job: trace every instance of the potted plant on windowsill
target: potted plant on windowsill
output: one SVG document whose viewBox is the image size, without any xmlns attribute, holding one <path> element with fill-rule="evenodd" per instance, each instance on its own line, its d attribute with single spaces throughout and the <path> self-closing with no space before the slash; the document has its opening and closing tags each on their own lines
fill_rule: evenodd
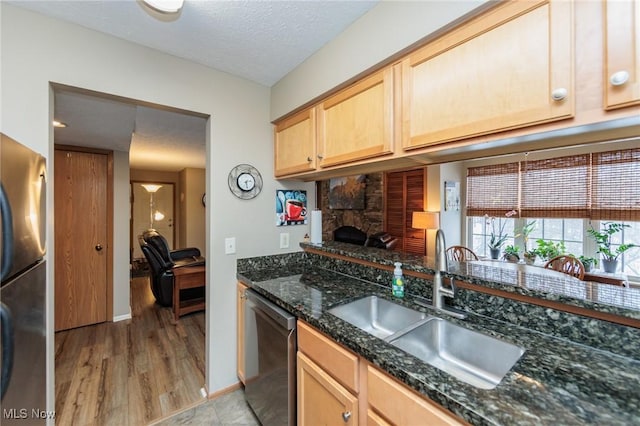
<svg viewBox="0 0 640 426">
<path fill-rule="evenodd" d="M 565 247 L 564 241 L 556 243 L 552 241 L 547 241 L 543 239 L 536 240 L 536 244 L 537 242 L 536 254 L 546 261 L 552 259 L 552 258 L 565 253 L 566 248 Z"/>
<path fill-rule="evenodd" d="M 611 273 L 615 273 L 617 269 L 619 256 L 630 248 L 637 247 L 637 245 L 632 243 L 628 244 L 621 244 L 616 247 L 614 251 L 612 248 L 612 236 L 617 233 L 630 226 L 622 223 L 608 222 L 603 222 L 603 230 L 595 230 L 593 227 L 588 230 L 589 235 L 593 237 L 597 245 L 597 253 L 602 254 L 602 266 L 605 272 Z"/>
<path fill-rule="evenodd" d="M 585 272 L 590 272 L 594 266 L 595 267 L 597 264 L 597 259 L 593 257 L 588 257 L 581 255 L 578 258 L 583 264 L 585 268 Z"/>
<path fill-rule="evenodd" d="M 536 219 L 530 222 L 526 222 L 524 226 L 521 229 L 519 233 L 516 237 L 522 235 L 524 242 L 524 247 L 523 256 L 526 264 L 530 265 L 534 264 L 539 252 L 535 249 L 528 250 L 528 245 L 529 235 L 535 230 L 536 226 Z"/>
<path fill-rule="evenodd" d="M 488 218 L 488 215 L 484 215 L 487 219 L 487 223 L 491 223 L 491 232 L 489 238 L 488 246 L 490 250 L 491 259 L 498 259 L 500 255 L 500 250 L 509 236 L 503 232 L 506 225 L 506 221 L 502 221 L 502 224 L 498 232 L 496 232 L 495 221 L 495 217 Z M 511 210 L 504 215 L 508 218 L 516 214 L 515 210 Z"/>
<path fill-rule="evenodd" d="M 503 258 L 506 261 L 510 262 L 515 263 L 519 262 L 520 259 L 519 254 L 520 248 L 517 246 L 513 245 L 509 245 L 505 247 Z"/>
<path fill-rule="evenodd" d="M 528 250 L 524 251 L 523 256 L 526 264 L 529 265 L 533 265 L 535 262 L 538 255 L 537 249 L 530 249 L 532 250 Z"/>
</svg>

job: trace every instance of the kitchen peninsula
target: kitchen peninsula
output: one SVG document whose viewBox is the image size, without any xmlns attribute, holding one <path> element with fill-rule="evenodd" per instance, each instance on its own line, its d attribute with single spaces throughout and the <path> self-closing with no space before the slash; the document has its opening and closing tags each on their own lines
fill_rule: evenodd
<svg viewBox="0 0 640 426">
<path fill-rule="evenodd" d="M 305 252 L 238 260 L 239 280 L 360 357 L 362 363 L 369 363 L 387 373 L 424 397 L 435 402 L 470 424 L 635 424 L 640 422 L 640 386 L 632 373 L 639 370 L 640 329 L 486 294 L 460 287 L 453 304 L 470 312 L 466 320 L 446 319 L 463 327 L 494 336 L 525 348 L 525 353 L 495 389 L 486 390 L 464 383 L 327 312 L 331 308 L 372 294 L 436 316 L 446 316 L 431 309 L 416 307 L 416 296 L 430 296 L 430 281 L 416 275 L 434 273 L 429 260 L 375 249 L 366 250 L 347 244 L 327 243 L 321 246 L 302 245 Z M 485 287 L 503 290 L 511 285 L 517 298 L 522 294 L 616 317 L 633 322 L 638 321 L 637 289 L 622 289 L 625 293 L 620 302 L 608 304 L 565 294 L 545 294 L 542 288 L 518 287 L 517 281 L 509 283 L 509 275 L 480 269 L 461 263 L 450 265 L 446 276 Z M 407 296 L 403 299 L 393 299 L 389 287 L 392 261 L 402 261 L 407 280 Z M 559 288 L 568 283 L 558 279 L 540 279 L 539 283 Z M 530 287 L 532 274 L 522 276 Z"/>
</svg>

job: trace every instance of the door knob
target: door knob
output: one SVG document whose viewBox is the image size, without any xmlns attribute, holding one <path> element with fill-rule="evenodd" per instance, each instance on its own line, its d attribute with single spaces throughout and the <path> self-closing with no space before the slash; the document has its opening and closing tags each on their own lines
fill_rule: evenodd
<svg viewBox="0 0 640 426">
<path fill-rule="evenodd" d="M 101 251 L 103 247 L 102 248 L 101 244 L 97 244 L 95 247 L 96 252 L 97 251 Z"/>
</svg>

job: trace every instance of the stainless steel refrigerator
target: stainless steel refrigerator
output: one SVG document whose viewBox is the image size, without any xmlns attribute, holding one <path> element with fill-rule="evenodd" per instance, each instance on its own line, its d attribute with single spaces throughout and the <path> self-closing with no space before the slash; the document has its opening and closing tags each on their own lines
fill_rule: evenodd
<svg viewBox="0 0 640 426">
<path fill-rule="evenodd" d="M 45 260 L 46 205 L 45 158 L 6 136 L 0 133 L 0 210 L 2 222 L 0 240 L 1 277 L 0 298 L 2 371 L 0 380 L 2 395 L 0 424 L 4 425 L 18 425 L 45 424 L 47 417 L 53 413 L 46 413 L 46 344 L 45 311 L 46 275 Z"/>
</svg>

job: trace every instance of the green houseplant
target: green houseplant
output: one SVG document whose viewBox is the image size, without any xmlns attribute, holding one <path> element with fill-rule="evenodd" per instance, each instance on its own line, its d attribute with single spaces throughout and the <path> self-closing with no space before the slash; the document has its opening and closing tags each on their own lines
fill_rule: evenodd
<svg viewBox="0 0 640 426">
<path fill-rule="evenodd" d="M 534 264 L 538 255 L 537 249 L 530 249 L 532 250 L 528 250 L 524 251 L 523 256 L 526 264 L 530 265 Z"/>
<path fill-rule="evenodd" d="M 535 251 L 542 259 L 546 261 L 551 259 L 561 254 L 565 253 L 566 248 L 565 247 L 564 241 L 562 241 L 555 243 L 552 241 L 547 241 L 543 239 L 536 240 L 537 246 Z"/>
<path fill-rule="evenodd" d="M 617 269 L 618 261 L 618 257 L 623 253 L 629 249 L 638 246 L 632 243 L 628 244 L 620 244 L 614 249 L 612 249 L 612 239 L 613 235 L 630 226 L 622 223 L 610 222 L 604 222 L 602 230 L 596 230 L 592 227 L 587 231 L 591 237 L 593 237 L 597 245 L 597 253 L 602 254 L 602 266 L 605 272 L 614 273 Z"/>
<path fill-rule="evenodd" d="M 504 252 L 503 258 L 505 261 L 517 263 L 520 259 L 519 255 L 520 249 L 518 246 L 513 245 L 509 245 L 505 247 Z"/>
<path fill-rule="evenodd" d="M 523 256 L 526 264 L 530 265 L 535 263 L 538 253 L 536 249 L 528 250 L 528 242 L 530 234 L 535 230 L 537 224 L 536 219 L 530 222 L 526 222 L 524 226 L 520 230 L 517 236 L 522 236 L 524 241 L 524 247 Z"/>
<path fill-rule="evenodd" d="M 504 231 L 506 224 L 506 220 L 503 220 L 498 232 L 496 232 L 495 221 L 495 217 L 492 217 L 489 219 L 487 215 L 484 216 L 487 218 L 487 224 L 490 220 L 491 228 L 491 232 L 489 237 L 488 246 L 490 250 L 491 259 L 498 259 L 499 257 L 501 247 L 503 246 L 508 237 L 508 236 Z M 507 219 L 516 214 L 515 210 L 511 210 L 504 215 Z"/>
<path fill-rule="evenodd" d="M 593 257 L 587 257 L 583 255 L 578 256 L 578 258 L 583 264 L 585 268 L 585 272 L 590 272 L 592 268 L 596 266 L 597 264 L 597 259 Z"/>
</svg>

